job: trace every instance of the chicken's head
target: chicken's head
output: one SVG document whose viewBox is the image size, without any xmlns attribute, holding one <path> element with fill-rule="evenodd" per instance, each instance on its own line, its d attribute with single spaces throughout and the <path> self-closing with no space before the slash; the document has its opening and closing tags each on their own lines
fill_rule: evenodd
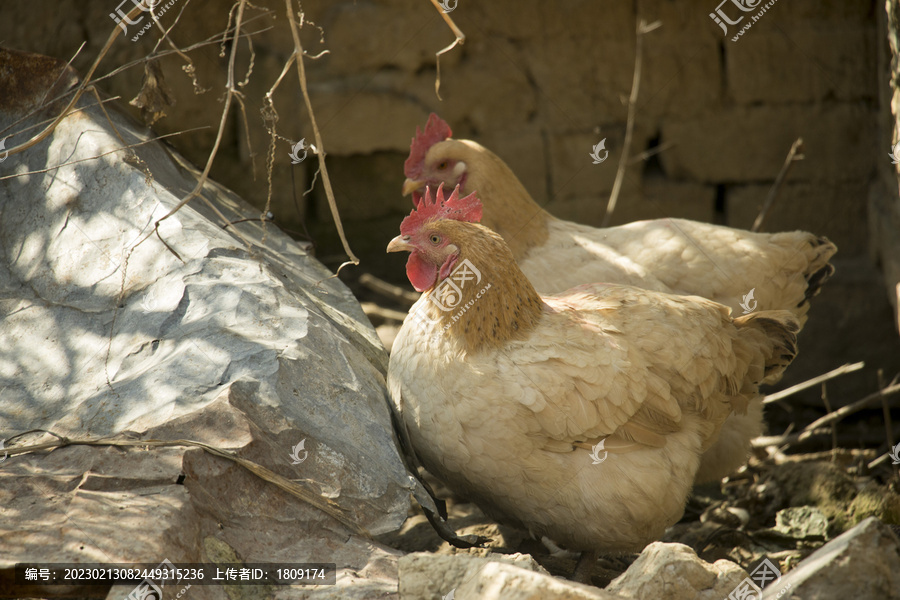
<svg viewBox="0 0 900 600">
<path fill-rule="evenodd" d="M 403 195 L 412 194 L 414 205 L 418 207 L 422 199 L 422 193 L 426 187 L 434 188 L 443 183 L 449 188 L 465 187 L 467 165 L 461 155 L 461 141 L 451 139 L 452 132 L 449 125 L 432 112 L 424 130 L 416 129 L 416 135 L 411 142 L 410 153 L 404 164 L 404 172 L 407 178 L 402 186 Z"/>
<path fill-rule="evenodd" d="M 401 234 L 390 241 L 386 252 L 409 251 L 410 255 L 406 266 L 407 275 L 414 288 L 420 292 L 427 291 L 451 273 L 459 256 L 460 248 L 451 241 L 441 230 L 440 224 L 448 220 L 478 223 L 482 215 L 482 204 L 474 194 L 460 198 L 458 186 L 446 199 L 443 193 L 443 184 L 439 184 L 433 200 L 430 187 L 426 187 L 424 196 L 413 211 L 403 221 L 400 226 Z"/>
</svg>

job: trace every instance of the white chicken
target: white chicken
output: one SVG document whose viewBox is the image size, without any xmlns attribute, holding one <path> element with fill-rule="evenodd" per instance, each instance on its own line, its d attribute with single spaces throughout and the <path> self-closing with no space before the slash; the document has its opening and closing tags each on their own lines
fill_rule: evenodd
<svg viewBox="0 0 900 600">
<path fill-rule="evenodd" d="M 537 204 L 501 158 L 474 141 L 453 139 L 449 125 L 432 113 L 424 130 L 417 130 L 404 168 L 407 179 L 403 187 L 404 193 L 412 193 L 415 205 L 419 203 L 425 186 L 435 188 L 442 183 L 449 189 L 459 185 L 461 194 L 476 192 L 484 204 L 482 224 L 502 235 L 521 269 L 537 290 L 543 293 L 559 292 L 581 284 L 599 282 L 625 284 L 656 291 L 701 296 L 729 306 L 738 315 L 754 310 L 790 310 L 803 326 L 811 299 L 835 270 L 828 261 L 837 249 L 828 239 L 799 231 L 773 234 L 752 232 L 682 219 L 656 219 L 601 229 L 555 218 Z M 719 439 L 705 457 L 696 478 L 700 482 L 720 479 L 744 463 L 749 453 L 750 440 L 763 432 L 762 401 L 754 401 L 745 415 L 733 415 L 725 425 Z"/>
<path fill-rule="evenodd" d="M 723 422 L 734 411 L 741 413 L 758 395 L 758 385 L 778 377 L 796 354 L 797 318 L 788 311 L 761 311 L 732 320 L 728 307 L 700 297 L 679 296 L 615 284 L 586 284 L 556 295 L 540 296 L 521 270 L 501 236 L 478 224 L 482 208 L 474 194 L 460 199 L 457 189 L 445 200 L 440 186 L 433 201 L 428 190 L 387 248 L 389 252 L 408 251 L 407 276 L 421 295 L 393 343 L 387 385 L 413 448 L 423 465 L 458 493 L 478 503 L 489 515 L 576 550 L 613 553 L 639 550 L 680 518 L 704 453 L 716 439 Z"/>
</svg>

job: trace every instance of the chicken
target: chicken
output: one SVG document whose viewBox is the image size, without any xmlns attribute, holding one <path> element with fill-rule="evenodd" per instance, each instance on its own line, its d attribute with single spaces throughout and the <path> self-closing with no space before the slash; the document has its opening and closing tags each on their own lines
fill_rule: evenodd
<svg viewBox="0 0 900 600">
<path fill-rule="evenodd" d="M 496 155 L 474 141 L 453 139 L 449 125 L 432 113 L 423 132 L 417 129 L 405 166 L 404 194 L 412 193 L 415 205 L 420 201 L 422 188 L 444 183 L 449 189 L 459 184 L 461 193 L 477 192 L 484 204 L 482 224 L 502 235 L 523 272 L 540 293 L 560 292 L 580 284 L 601 282 L 632 285 L 650 290 L 701 296 L 729 306 L 737 314 L 755 310 L 790 310 L 804 325 L 810 300 L 834 271 L 828 261 L 837 249 L 828 239 L 800 231 L 774 234 L 756 233 L 681 219 L 648 220 L 610 228 L 600 229 L 554 218 L 534 201 L 506 164 Z M 761 399 L 752 403 L 745 415 L 733 415 L 725 425 L 719 440 L 704 458 L 696 479 L 700 482 L 719 480 L 746 462 L 752 439 L 763 432 L 763 413 Z"/>
<path fill-rule="evenodd" d="M 539 291 L 552 294 L 584 283 L 603 282 L 633 285 L 647 289 L 706 297 L 731 307 L 737 313 L 743 312 L 743 298 L 755 289 L 750 306 L 762 310 L 786 309 L 792 311 L 804 324 L 809 300 L 834 271 L 828 261 L 837 249 L 828 239 L 800 231 L 774 234 L 757 233 L 681 219 L 657 219 L 600 229 L 554 218 L 534 201 L 507 165 L 493 153 L 474 141 L 453 139 L 449 125 L 432 113 L 423 132 L 418 129 L 403 169 L 407 177 L 403 187 L 404 194 L 412 193 L 416 205 L 426 184 L 435 189 L 442 182 L 449 190 L 459 184 L 462 195 L 476 192 L 484 204 L 482 224 L 499 233 L 508 244 L 520 267 Z"/>
<path fill-rule="evenodd" d="M 583 285 L 555 295 L 540 296 L 516 262 L 503 237 L 478 223 L 483 208 L 474 194 L 460 198 L 458 187 L 446 200 L 440 185 L 433 200 L 429 188 L 388 246 L 387 252 L 410 251 L 406 271 L 411 284 L 423 294 L 410 312 L 393 344 L 388 375 L 388 389 L 415 454 L 424 466 L 457 493 L 476 502 L 490 516 L 576 550 L 611 553 L 638 551 L 681 517 L 703 453 L 714 442 L 723 423 L 733 411 L 742 412 L 758 394 L 758 385 L 777 378 L 796 355 L 797 318 L 789 311 L 760 311 L 732 319 L 728 307 L 700 297 L 675 295 L 629 286 L 602 283 Z"/>
</svg>

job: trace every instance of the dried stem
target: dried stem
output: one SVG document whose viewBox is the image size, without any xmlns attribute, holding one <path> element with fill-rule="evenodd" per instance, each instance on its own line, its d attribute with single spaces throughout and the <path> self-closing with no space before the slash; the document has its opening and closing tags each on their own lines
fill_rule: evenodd
<svg viewBox="0 0 900 600">
<path fill-rule="evenodd" d="M 895 444 L 893 433 L 893 428 L 889 405 L 884 397 L 882 397 L 881 401 L 885 427 L 886 429 L 886 438 L 889 448 L 893 448 Z M 883 369 L 878 369 L 877 375 L 879 388 L 882 389 L 886 387 L 885 381 L 884 380 Z"/>
<path fill-rule="evenodd" d="M 813 430 L 795 433 L 787 432 L 781 435 L 767 436 L 759 436 L 751 441 L 751 448 L 766 448 L 771 446 L 775 446 L 779 447 L 792 444 L 814 437 L 831 434 L 832 429 L 825 427 L 823 428 L 817 428 Z"/>
<path fill-rule="evenodd" d="M 199 196 L 208 178 L 211 168 L 220 146 L 230 111 L 232 101 L 235 95 L 239 93 L 235 88 L 234 67 L 238 46 L 237 42 L 241 27 L 246 0 L 239 0 L 237 15 L 235 19 L 234 38 L 229 58 L 224 105 L 216 138 L 204 169 L 200 176 L 194 189 L 166 214 L 154 223 L 154 232 L 162 242 L 159 232 L 159 224 L 176 213 L 191 200 Z M 204 198 L 206 203 L 224 223 L 229 222 L 227 218 L 221 213 L 215 205 Z M 248 241 L 235 229 L 236 235 L 249 245 Z M 150 234 L 148 234 L 137 243 L 135 247 L 144 241 Z M 163 242 L 170 250 L 169 246 Z"/>
<path fill-rule="evenodd" d="M 99 65 L 122 30 L 119 26 L 115 25 L 105 44 L 79 85 L 76 89 L 70 101 L 51 124 L 38 134 L 25 142 L 8 150 L 8 155 L 12 155 L 23 151 L 39 143 L 50 135 L 62 120 L 67 116 L 91 83 L 91 78 Z M 136 15 L 142 9 L 136 5 L 126 16 L 127 20 Z"/>
<path fill-rule="evenodd" d="M 624 179 L 625 172 L 629 159 L 633 137 L 633 131 L 636 106 L 639 94 L 643 57 L 643 36 L 661 26 L 661 22 L 657 21 L 649 25 L 638 17 L 638 23 L 636 27 L 636 41 L 635 58 L 632 87 L 628 103 L 628 107 L 625 136 L 622 150 L 618 163 L 616 176 L 602 224 L 603 227 L 608 227 L 614 212 Z"/>
<path fill-rule="evenodd" d="M 851 414 L 867 407 L 875 401 L 879 401 L 883 398 L 900 392 L 900 384 L 894 384 L 867 396 L 864 398 L 830 413 L 816 420 L 804 428 L 804 433 L 814 429 L 826 426 L 841 420 Z"/>
<path fill-rule="evenodd" d="M 893 384 L 887 387 L 867 396 L 860 400 L 831 412 L 807 425 L 801 432 L 792 434 L 786 433 L 780 436 L 762 436 L 754 439 L 751 445 L 755 448 L 791 444 L 804 441 L 814 436 L 824 435 L 833 433 L 831 425 L 854 413 L 864 409 L 878 401 L 885 399 L 889 396 L 900 392 L 900 384 Z"/>
<path fill-rule="evenodd" d="M 370 320 L 371 321 L 373 317 L 382 321 L 391 321 L 402 322 L 407 318 L 408 313 L 387 308 L 382 307 L 375 303 L 369 302 L 360 302 L 363 311 Z"/>
<path fill-rule="evenodd" d="M 45 173 L 70 165 L 95 160 L 101 157 L 137 147 L 157 141 L 162 139 L 179 135 L 205 128 L 203 127 L 195 128 L 158 136 L 144 141 L 128 145 L 94 156 L 70 161 L 42 169 L 5 176 L 0 176 L 0 181 L 24 176 Z"/>
<path fill-rule="evenodd" d="M 846 364 L 829 372 L 793 386 L 779 392 L 765 396 L 763 403 L 768 404 L 778 401 L 801 391 L 842 375 L 860 370 L 865 366 L 864 361 L 852 364 Z"/>
<path fill-rule="evenodd" d="M 454 22 L 447 12 L 445 12 L 437 0 L 431 0 L 431 2 L 441 15 L 446 24 L 450 27 L 456 39 L 449 45 L 436 53 L 436 69 L 435 92 L 438 99 L 442 101 L 439 91 L 440 85 L 440 56 L 450 51 L 458 45 L 463 45 L 465 41 L 465 35 Z"/>
<path fill-rule="evenodd" d="M 827 394 L 826 383 L 822 383 L 821 396 L 826 412 L 826 414 L 830 414 L 832 410 Z M 831 424 L 832 450 L 833 454 L 837 448 L 837 435 L 836 422 Z"/>
<path fill-rule="evenodd" d="M 794 162 L 804 159 L 802 138 L 797 138 L 792 145 L 771 189 L 770 190 L 762 208 L 751 228 L 751 232 L 758 232 L 761 227 L 767 213 L 773 204 L 776 198 L 781 185 Z"/>
<path fill-rule="evenodd" d="M 407 305 L 411 306 L 420 299 L 420 295 L 389 283 L 368 273 L 363 273 L 359 279 L 359 283 L 365 287 L 382 295 Z"/>
<path fill-rule="evenodd" d="M 336 271 L 335 276 L 340 273 L 341 269 L 348 264 L 358 265 L 359 261 L 350 248 L 344 232 L 330 180 L 325 161 L 326 154 L 319 129 L 314 115 L 308 90 L 303 58 L 304 52 L 300 39 L 297 24 L 293 13 L 292 0 L 285 0 L 287 14 L 295 47 L 296 59 L 299 81 L 316 142 L 317 154 L 324 189 L 335 224 L 345 252 L 351 260 L 341 264 Z"/>
</svg>

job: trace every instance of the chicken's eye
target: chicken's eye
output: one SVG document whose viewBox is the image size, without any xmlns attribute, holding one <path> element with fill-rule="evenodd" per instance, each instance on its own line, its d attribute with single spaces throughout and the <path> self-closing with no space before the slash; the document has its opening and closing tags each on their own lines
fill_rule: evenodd
<svg viewBox="0 0 900 600">
<path fill-rule="evenodd" d="M 443 170 L 447 168 L 448 166 L 448 161 L 443 161 L 439 163 L 437 168 L 440 170 Z"/>
<path fill-rule="evenodd" d="M 440 243 L 441 239 L 440 235 L 434 234 L 430 236 L 430 240 L 432 244 L 437 245 Z"/>
</svg>

